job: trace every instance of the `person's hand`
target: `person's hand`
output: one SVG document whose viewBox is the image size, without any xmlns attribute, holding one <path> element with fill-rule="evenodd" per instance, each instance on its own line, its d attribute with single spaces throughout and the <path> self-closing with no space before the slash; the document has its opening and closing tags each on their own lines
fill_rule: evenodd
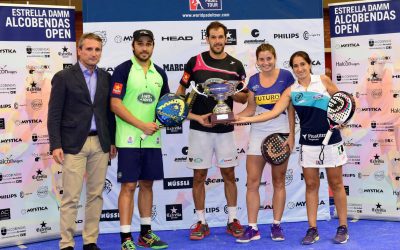
<svg viewBox="0 0 400 250">
<path fill-rule="evenodd" d="M 202 125 L 202 126 L 207 127 L 213 127 L 211 123 L 210 122 L 209 117 L 213 114 L 211 113 L 207 113 L 209 114 L 199 115 L 196 117 L 196 121 Z"/>
<path fill-rule="evenodd" d="M 115 145 L 111 145 L 109 154 L 109 158 L 110 160 L 115 158 L 117 154 L 117 149 Z"/>
<path fill-rule="evenodd" d="M 58 149 L 54 149 L 52 152 L 53 160 L 54 158 L 55 162 L 62 165 L 64 161 L 64 154 L 62 148 L 56 148 Z"/>
<path fill-rule="evenodd" d="M 240 117 L 235 115 L 235 121 L 232 122 L 232 124 L 237 124 L 250 123 L 251 121 L 250 122 L 250 117 Z"/>
<path fill-rule="evenodd" d="M 284 143 L 283 146 L 285 147 L 287 144 L 289 147 L 291 153 L 293 149 L 295 144 L 295 139 L 294 135 L 290 134 L 289 135 L 287 139 Z"/>
<path fill-rule="evenodd" d="M 148 123 L 144 123 L 141 129 L 145 135 L 151 135 L 155 133 L 159 128 L 157 124 L 154 122 L 150 122 Z"/>
</svg>

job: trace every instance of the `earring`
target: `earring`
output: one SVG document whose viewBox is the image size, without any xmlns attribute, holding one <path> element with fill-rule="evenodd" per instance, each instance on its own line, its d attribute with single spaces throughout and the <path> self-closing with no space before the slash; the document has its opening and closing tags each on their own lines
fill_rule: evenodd
<svg viewBox="0 0 400 250">
<path fill-rule="evenodd" d="M 261 68 L 260 67 L 256 62 L 255 67 L 259 73 L 260 71 L 261 73 Z"/>
</svg>

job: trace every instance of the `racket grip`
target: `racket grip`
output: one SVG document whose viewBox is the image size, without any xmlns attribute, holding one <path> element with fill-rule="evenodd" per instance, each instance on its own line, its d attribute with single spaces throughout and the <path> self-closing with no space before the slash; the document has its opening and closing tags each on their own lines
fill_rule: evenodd
<svg viewBox="0 0 400 250">
<path fill-rule="evenodd" d="M 143 133 L 140 137 L 143 141 L 144 140 L 149 136 Z M 161 125 L 158 126 L 159 129 L 165 127 L 165 126 L 161 124 Z"/>
<path fill-rule="evenodd" d="M 322 144 L 326 146 L 327 144 L 328 146 L 328 144 L 333 132 L 332 130 L 328 130 L 328 132 L 327 132 L 323 141 Z"/>
</svg>

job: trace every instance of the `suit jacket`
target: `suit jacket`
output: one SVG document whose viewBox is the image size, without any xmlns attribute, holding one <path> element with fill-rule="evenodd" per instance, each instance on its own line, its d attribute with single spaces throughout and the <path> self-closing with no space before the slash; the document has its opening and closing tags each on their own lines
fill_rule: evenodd
<svg viewBox="0 0 400 250">
<path fill-rule="evenodd" d="M 97 84 L 94 102 L 92 103 L 87 85 L 82 71 L 78 63 L 68 69 L 65 69 L 56 73 L 51 82 L 52 86 L 48 110 L 48 119 L 47 124 L 50 143 L 50 151 L 58 148 L 62 148 L 64 153 L 75 154 L 79 153 L 85 142 L 90 131 L 92 117 L 94 113 L 96 126 L 101 147 L 104 152 L 109 152 L 111 144 L 115 144 L 115 118 L 110 109 L 110 100 L 109 96 L 111 80 L 110 74 L 99 68 L 97 72 Z"/>
</svg>

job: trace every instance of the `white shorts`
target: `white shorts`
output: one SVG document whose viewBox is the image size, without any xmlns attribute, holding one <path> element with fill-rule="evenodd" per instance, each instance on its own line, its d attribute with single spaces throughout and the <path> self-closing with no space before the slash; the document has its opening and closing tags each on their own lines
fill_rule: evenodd
<svg viewBox="0 0 400 250">
<path fill-rule="evenodd" d="M 271 134 L 276 133 L 282 133 L 289 134 L 289 133 L 288 129 L 284 128 L 285 129 L 279 129 L 275 131 L 273 131 L 267 132 L 255 129 L 252 128 L 250 133 L 248 147 L 247 155 L 262 155 L 261 150 L 261 146 L 262 142 L 265 138 Z"/>
<path fill-rule="evenodd" d="M 336 167 L 344 165 L 348 161 L 347 156 L 343 142 L 341 142 L 334 144 L 325 146 L 320 158 L 321 146 L 317 146 L 301 145 L 300 150 L 299 163 L 301 167 L 308 168 L 329 168 Z"/>
<path fill-rule="evenodd" d="M 271 120 L 263 122 L 251 124 L 251 127 L 247 155 L 262 155 L 261 150 L 261 144 L 264 139 L 271 134 L 276 133 L 285 133 L 289 134 L 289 124 L 288 119 L 286 114 L 282 114 L 277 117 Z M 261 114 L 265 112 L 271 112 L 257 105 L 255 115 Z"/>
<path fill-rule="evenodd" d="M 216 160 L 217 161 L 216 166 L 220 168 L 224 168 L 235 167 L 238 165 L 238 155 L 233 132 L 225 133 L 212 133 L 206 132 L 190 129 L 189 134 L 188 164 L 188 168 L 195 169 L 207 169 L 212 167 L 212 161 L 214 152 L 215 152 Z"/>
</svg>

